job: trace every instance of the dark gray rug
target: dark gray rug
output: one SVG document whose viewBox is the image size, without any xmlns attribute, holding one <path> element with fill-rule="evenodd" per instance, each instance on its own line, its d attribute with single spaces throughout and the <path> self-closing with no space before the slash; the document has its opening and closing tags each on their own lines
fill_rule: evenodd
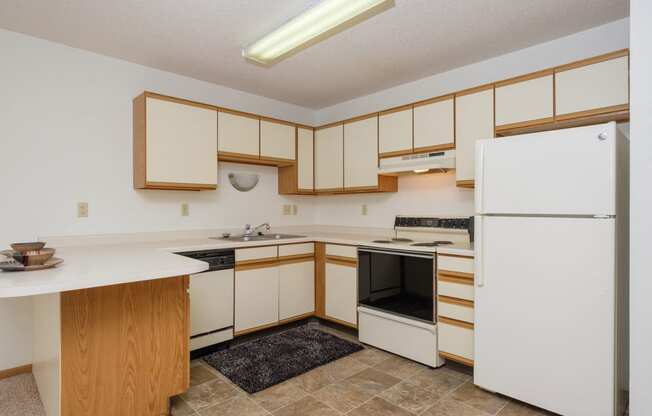
<svg viewBox="0 0 652 416">
<path fill-rule="evenodd" d="M 219 371 L 244 390 L 251 394 L 265 389 L 327 363 L 364 349 L 362 346 L 321 331 L 310 325 L 305 325 L 242 344 L 203 357 L 204 361 Z"/>
</svg>

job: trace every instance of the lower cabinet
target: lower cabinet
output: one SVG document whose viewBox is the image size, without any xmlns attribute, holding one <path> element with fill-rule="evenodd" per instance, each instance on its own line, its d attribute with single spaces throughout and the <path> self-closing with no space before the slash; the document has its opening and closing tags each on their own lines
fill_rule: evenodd
<svg viewBox="0 0 652 416">
<path fill-rule="evenodd" d="M 326 317 L 353 326 L 357 326 L 357 275 L 356 264 L 352 262 L 348 264 L 343 261 L 334 261 L 327 258 L 325 268 L 325 313 Z"/>
<path fill-rule="evenodd" d="M 279 314 L 279 265 L 275 262 L 257 265 L 244 266 L 239 270 L 236 265 L 235 280 L 235 310 L 234 329 L 236 334 L 262 327 L 270 326 L 278 322 Z"/>
<path fill-rule="evenodd" d="M 313 313 L 315 309 L 315 300 L 314 293 L 315 289 L 314 272 L 315 267 L 313 258 L 309 258 L 304 260 L 281 262 L 279 269 L 279 314 L 278 318 L 282 321 L 295 317 Z"/>
<path fill-rule="evenodd" d="M 474 260 L 471 256 L 447 255 L 442 253 L 437 255 L 437 309 L 438 347 L 439 353 L 442 357 L 468 365 L 473 367 L 474 353 Z"/>
</svg>

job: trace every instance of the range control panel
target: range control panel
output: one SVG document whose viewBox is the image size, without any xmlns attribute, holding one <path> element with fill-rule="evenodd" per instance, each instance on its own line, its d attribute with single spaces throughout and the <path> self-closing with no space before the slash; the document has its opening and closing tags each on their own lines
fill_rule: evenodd
<svg viewBox="0 0 652 416">
<path fill-rule="evenodd" d="M 472 217 L 445 217 L 447 218 L 432 217 L 396 216 L 394 227 L 397 228 L 418 228 L 441 229 L 456 229 L 465 230 L 469 229 L 469 225 L 472 221 Z"/>
</svg>

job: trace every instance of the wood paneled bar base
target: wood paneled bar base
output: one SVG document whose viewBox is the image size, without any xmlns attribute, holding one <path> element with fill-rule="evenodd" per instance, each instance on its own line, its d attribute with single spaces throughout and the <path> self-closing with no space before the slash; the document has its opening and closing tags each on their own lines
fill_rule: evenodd
<svg viewBox="0 0 652 416">
<path fill-rule="evenodd" d="M 33 372 L 48 416 L 157 416 L 169 414 L 169 397 L 183 393 L 189 386 L 189 320 L 188 275 L 133 283 L 78 290 L 39 296 L 35 297 L 35 331 Z"/>
</svg>

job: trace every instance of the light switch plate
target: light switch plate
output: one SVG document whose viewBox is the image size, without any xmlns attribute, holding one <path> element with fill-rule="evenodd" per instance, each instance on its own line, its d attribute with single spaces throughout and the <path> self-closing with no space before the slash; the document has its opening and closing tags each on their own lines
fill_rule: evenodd
<svg viewBox="0 0 652 416">
<path fill-rule="evenodd" d="M 298 206 L 295 204 L 293 204 L 292 207 L 292 215 L 296 216 L 298 212 Z"/>
<path fill-rule="evenodd" d="M 77 207 L 77 217 L 79 218 L 83 218 L 88 217 L 89 213 L 88 204 L 87 202 L 78 202 Z"/>
<path fill-rule="evenodd" d="M 283 215 L 291 215 L 291 211 L 292 209 L 290 204 L 284 204 L 283 207 Z"/>
<path fill-rule="evenodd" d="M 181 206 L 181 215 L 184 216 L 189 216 L 189 207 L 188 203 L 182 203 Z"/>
<path fill-rule="evenodd" d="M 367 204 L 363 204 L 361 207 L 361 215 L 366 216 L 368 213 L 368 209 Z"/>
</svg>

